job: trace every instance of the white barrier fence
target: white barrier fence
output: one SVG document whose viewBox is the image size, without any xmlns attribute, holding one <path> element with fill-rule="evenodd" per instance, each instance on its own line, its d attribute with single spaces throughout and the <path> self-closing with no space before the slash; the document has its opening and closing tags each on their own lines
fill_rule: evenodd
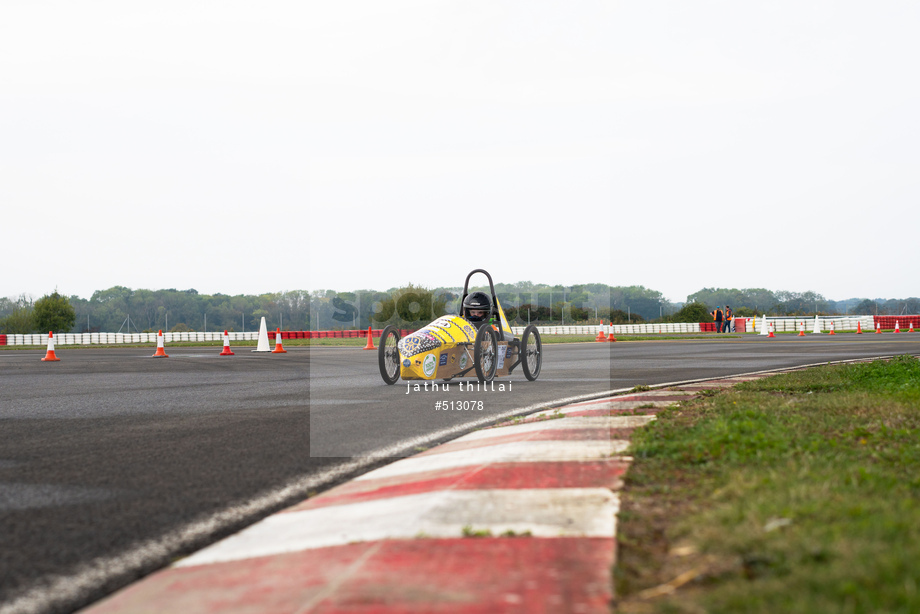
<svg viewBox="0 0 920 614">
<path fill-rule="evenodd" d="M 700 333 L 700 327 L 698 323 L 657 323 L 653 324 L 613 324 L 613 334 L 652 334 L 683 333 Z M 541 335 L 587 335 L 596 336 L 600 327 L 596 325 L 588 325 L 584 326 L 538 326 L 537 329 Z M 521 335 L 526 327 L 511 327 L 512 333 L 516 335 Z M 604 334 L 609 333 L 609 326 L 605 324 L 603 328 Z"/>
<path fill-rule="evenodd" d="M 875 325 L 873 316 L 842 316 L 840 317 L 817 317 L 817 324 L 820 332 L 828 333 L 833 321 L 835 332 L 844 331 L 856 331 L 858 323 L 863 331 L 874 332 Z M 803 317 L 767 317 L 765 322 L 775 324 L 774 332 L 798 332 L 804 322 L 804 332 L 809 333 L 814 332 L 816 320 L 813 315 L 811 318 Z M 759 316 L 756 320 L 756 331 L 751 331 L 749 326 L 747 331 L 761 333 L 763 320 Z"/>
<path fill-rule="evenodd" d="M 614 335 L 688 333 L 702 333 L 699 323 L 655 323 L 651 324 L 613 324 Z M 874 316 L 849 316 L 847 317 L 821 317 L 817 319 L 819 330 L 824 333 L 829 332 L 832 321 L 836 331 L 856 331 L 858 322 L 863 330 L 874 331 Z M 774 323 L 774 332 L 798 332 L 800 325 L 804 322 L 805 332 L 814 332 L 815 320 L 813 315 L 811 318 L 793 317 L 766 317 L 766 324 Z M 537 326 L 538 331 L 543 335 L 597 335 L 599 328 L 596 324 L 588 326 Z M 755 318 L 736 318 L 736 320 L 745 320 L 746 333 L 760 333 L 764 324 L 763 317 L 757 317 L 755 323 Z M 512 327 L 512 332 L 517 335 L 523 334 L 524 327 Z M 606 335 L 609 330 L 609 325 L 604 325 L 603 330 Z"/>
<path fill-rule="evenodd" d="M 158 333 L 54 333 L 53 338 L 56 345 L 127 344 L 156 343 Z M 223 338 L 223 332 L 164 332 L 164 343 L 183 342 L 203 342 L 208 341 L 221 342 Z M 47 345 L 48 333 L 43 334 L 7 334 L 7 345 Z M 230 341 L 257 341 L 259 333 L 255 332 L 228 332 Z M 273 332 L 269 335 L 273 338 Z"/>
<path fill-rule="evenodd" d="M 56 345 L 135 344 L 157 343 L 157 333 L 55 333 L 54 340 Z M 695 333 L 701 333 L 700 323 L 656 323 L 652 324 L 613 324 L 613 335 Z M 828 333 L 832 321 L 836 331 L 856 331 L 858 322 L 864 331 L 873 332 L 875 326 L 873 316 L 819 317 L 816 321 L 821 332 Z M 163 332 L 164 343 L 185 342 L 222 342 L 223 332 Z M 773 323 L 775 332 L 797 332 L 804 321 L 805 332 L 813 332 L 816 318 L 812 318 L 780 317 L 767 317 L 766 324 Z M 537 326 L 541 335 L 587 335 L 596 336 L 599 329 L 597 325 L 581 326 Z M 48 338 L 46 334 L 10 334 L 6 336 L 6 345 L 46 345 Z M 230 341 L 257 341 L 259 332 L 228 332 Z M 765 321 L 758 316 L 755 323 L 753 318 L 738 318 L 746 320 L 746 333 L 760 333 Z M 512 333 L 521 336 L 525 327 L 512 327 Z M 604 334 L 609 333 L 609 325 L 603 325 Z M 273 339 L 274 332 L 270 330 L 269 337 Z"/>
</svg>

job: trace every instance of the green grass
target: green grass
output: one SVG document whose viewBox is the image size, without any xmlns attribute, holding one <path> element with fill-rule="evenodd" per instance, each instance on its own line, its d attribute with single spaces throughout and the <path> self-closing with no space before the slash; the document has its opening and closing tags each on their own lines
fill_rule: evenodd
<svg viewBox="0 0 920 614">
<path fill-rule="evenodd" d="M 920 612 L 920 364 L 916 357 L 902 356 L 889 361 L 821 367 L 746 383 L 682 407 L 659 412 L 657 422 L 634 433 L 631 451 L 636 460 L 627 475 L 619 528 L 620 553 L 615 575 L 620 612 Z"/>
<path fill-rule="evenodd" d="M 470 525 L 464 525 L 461 532 L 463 537 L 479 538 L 492 536 L 491 530 L 487 529 L 475 529 Z"/>
</svg>

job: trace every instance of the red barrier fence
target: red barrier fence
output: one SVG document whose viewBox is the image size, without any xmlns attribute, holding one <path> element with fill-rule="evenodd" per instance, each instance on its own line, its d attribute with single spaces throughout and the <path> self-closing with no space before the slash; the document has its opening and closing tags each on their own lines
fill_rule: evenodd
<svg viewBox="0 0 920 614">
<path fill-rule="evenodd" d="M 6 345 L 7 343 L 7 339 L 5 334 L 0 334 L 0 345 Z"/>
<path fill-rule="evenodd" d="M 747 320 L 741 317 L 737 317 L 731 322 L 722 322 L 726 325 L 731 325 L 735 327 L 735 333 L 742 333 L 747 332 Z M 716 322 L 700 322 L 700 332 L 705 333 L 712 333 L 716 332 Z M 721 332 L 727 332 L 726 330 Z"/>
<path fill-rule="evenodd" d="M 920 326 L 920 315 L 904 315 L 900 316 L 874 316 L 874 323 L 877 327 L 880 323 L 882 330 L 894 330 L 897 323 L 901 331 L 908 331 L 912 324 L 916 331 Z"/>
</svg>

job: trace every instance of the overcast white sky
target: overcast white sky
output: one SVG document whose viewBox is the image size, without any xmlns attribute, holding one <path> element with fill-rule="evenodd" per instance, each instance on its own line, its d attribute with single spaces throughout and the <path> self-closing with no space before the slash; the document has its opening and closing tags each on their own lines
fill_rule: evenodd
<svg viewBox="0 0 920 614">
<path fill-rule="evenodd" d="M 817 291 L 832 299 L 918 296 L 920 164 L 920 5 L 912 2 L 540 2 L 531 1 L 203 2 L 68 1 L 0 2 L 0 202 L 2 206 L 2 296 L 59 292 L 84 296 L 114 285 L 237 294 L 299 289 L 384 289 L 409 282 L 431 286 L 459 285 L 471 268 L 486 267 L 499 282 L 643 284 L 678 302 L 705 286 Z"/>
</svg>

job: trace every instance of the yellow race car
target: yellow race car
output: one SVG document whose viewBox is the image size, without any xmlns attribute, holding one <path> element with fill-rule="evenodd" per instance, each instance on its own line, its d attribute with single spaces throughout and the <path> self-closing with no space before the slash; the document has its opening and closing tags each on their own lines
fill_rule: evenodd
<svg viewBox="0 0 920 614">
<path fill-rule="evenodd" d="M 513 335 L 496 295 L 492 278 L 485 270 L 477 269 L 469 273 L 464 284 L 460 315 L 444 315 L 421 329 L 401 338 L 398 329 L 391 324 L 383 329 L 378 350 L 378 363 L 382 379 L 391 386 L 400 378 L 407 380 L 451 380 L 455 378 L 476 376 L 480 382 L 491 382 L 494 378 L 508 376 L 520 365 L 526 378 L 533 382 L 539 375 L 542 364 L 542 344 L 539 332 L 534 325 L 527 325 L 519 339 Z M 470 278 L 477 273 L 483 273 L 488 279 L 492 297 L 483 292 L 468 292 Z"/>
</svg>

